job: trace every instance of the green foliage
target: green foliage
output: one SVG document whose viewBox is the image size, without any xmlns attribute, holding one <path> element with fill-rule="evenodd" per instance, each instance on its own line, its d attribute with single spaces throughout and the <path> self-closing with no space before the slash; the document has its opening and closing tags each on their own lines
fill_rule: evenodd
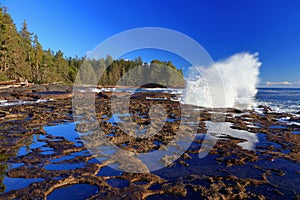
<svg viewBox="0 0 300 200">
<path fill-rule="evenodd" d="M 92 84 L 97 83 L 104 86 L 111 85 L 115 85 L 119 80 L 119 84 L 130 86 L 139 86 L 143 83 L 148 83 L 150 80 L 162 85 L 174 87 L 179 87 L 184 85 L 182 70 L 177 68 L 170 62 L 154 60 L 149 64 L 143 64 L 141 56 L 131 61 L 125 61 L 124 59 L 114 60 L 109 54 L 105 59 L 91 60 L 87 60 L 83 57 L 79 59 L 78 55 L 74 58 L 70 57 L 65 57 L 62 51 L 53 52 L 51 49 L 45 50 L 39 42 L 38 36 L 30 32 L 26 21 L 23 22 L 21 30 L 18 32 L 11 17 L 6 11 L 6 9 L 0 6 L 0 81 L 21 78 L 27 79 L 29 82 L 40 83 L 45 83 L 62 82 L 66 84 L 70 84 L 75 82 L 78 71 L 78 83 L 87 84 Z M 121 77 L 125 78 L 120 82 Z M 81 68 L 81 65 L 86 66 Z"/>
<path fill-rule="evenodd" d="M 88 85 L 95 85 L 97 84 L 95 71 L 91 64 L 92 63 L 87 62 L 83 62 L 82 66 L 79 69 L 77 77 L 77 83 Z"/>
<path fill-rule="evenodd" d="M 59 51 L 55 53 L 50 50 L 45 51 L 39 42 L 38 37 L 29 31 L 26 21 L 23 22 L 21 30 L 18 32 L 10 15 L 6 12 L 4 8 L 0 7 L 0 81 L 5 80 L 21 78 L 27 79 L 28 81 L 36 83 L 48 83 L 57 82 L 72 83 L 75 79 L 78 67 L 78 60 L 82 61 L 83 59 L 75 58 L 70 61 L 63 57 L 63 53 Z"/>
<path fill-rule="evenodd" d="M 106 86 L 112 86 L 116 84 L 126 86 L 140 86 L 147 83 L 157 83 L 169 87 L 183 87 L 185 83 L 181 68 L 178 70 L 170 61 L 166 62 L 157 60 L 153 60 L 150 64 L 144 63 L 140 57 L 132 61 L 121 59 L 107 62 L 108 58 L 104 59 L 94 60 L 86 60 L 90 66 L 88 67 L 85 66 L 85 72 L 81 71 L 83 69 L 80 69 L 80 81 L 82 84 L 84 79 L 86 80 L 86 84 L 88 84 L 96 78 L 99 85 Z M 108 63 L 112 63 L 110 65 L 106 67 Z M 86 75 L 86 73 L 90 78 L 89 80 Z"/>
<path fill-rule="evenodd" d="M 0 74 L 0 81 L 5 81 L 9 80 L 6 76 L 1 73 Z"/>
</svg>

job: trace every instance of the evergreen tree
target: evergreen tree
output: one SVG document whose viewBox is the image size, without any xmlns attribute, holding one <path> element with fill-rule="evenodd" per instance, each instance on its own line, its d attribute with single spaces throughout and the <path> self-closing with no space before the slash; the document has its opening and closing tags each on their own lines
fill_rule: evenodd
<svg viewBox="0 0 300 200">
<path fill-rule="evenodd" d="M 38 83 L 41 82 L 40 77 L 40 66 L 42 62 L 43 56 L 44 53 L 41 45 L 38 40 L 38 36 L 36 35 L 34 36 L 33 45 L 34 50 L 33 67 L 33 80 Z"/>
<path fill-rule="evenodd" d="M 9 14 L 5 13 L 1 7 L 0 9 L 0 69 L 1 71 L 5 71 L 9 69 L 9 68 L 17 65 L 20 60 L 18 54 L 21 49 L 18 45 L 18 34 L 11 18 Z"/>
<path fill-rule="evenodd" d="M 78 72 L 79 82 L 80 83 L 84 85 L 94 85 L 98 82 L 96 82 L 96 77 L 95 72 L 90 62 L 83 62 L 83 63 Z"/>
<path fill-rule="evenodd" d="M 106 66 L 109 66 L 111 63 L 112 65 L 113 59 L 110 55 L 107 55 L 105 62 L 106 62 Z"/>
<path fill-rule="evenodd" d="M 91 60 L 81 57 L 65 57 L 63 52 L 60 50 L 54 53 L 51 49 L 44 50 L 40 43 L 37 35 L 31 36 L 34 34 L 29 31 L 28 26 L 25 20 L 22 25 L 21 30 L 18 32 L 11 17 L 6 11 L 7 9 L 0 6 L 0 81 L 20 78 L 24 78 L 31 82 L 38 83 L 46 83 L 61 82 L 69 84 L 74 83 L 77 72 L 81 69 L 81 65 L 86 65 L 86 70 L 79 72 L 80 79 L 87 84 L 92 83 L 99 79 L 99 84 L 104 85 L 115 85 L 122 77 L 126 75 L 126 79 L 121 83 L 130 86 L 139 86 L 139 84 L 147 82 L 151 80 L 164 85 L 180 86 L 184 82 L 182 70 L 175 67 L 170 61 L 166 62 L 165 61 L 153 60 L 150 65 L 144 64 L 142 58 L 138 57 L 132 61 L 125 61 L 124 59 L 114 60 L 109 54 L 105 59 Z M 129 70 L 134 70 L 127 76 Z M 163 69 L 162 65 L 167 66 Z M 84 59 L 87 62 L 83 63 Z"/>
<path fill-rule="evenodd" d="M 19 33 L 21 37 L 21 42 L 23 49 L 27 52 L 26 61 L 28 61 L 30 66 L 32 66 L 32 62 L 34 51 L 33 53 L 32 42 L 32 33 L 29 32 L 28 29 L 26 21 L 24 19 L 20 33 Z"/>
</svg>

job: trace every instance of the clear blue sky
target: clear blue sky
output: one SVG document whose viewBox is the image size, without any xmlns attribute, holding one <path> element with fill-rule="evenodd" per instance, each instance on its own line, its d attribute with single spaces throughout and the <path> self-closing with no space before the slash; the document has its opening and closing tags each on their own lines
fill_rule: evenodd
<svg viewBox="0 0 300 200">
<path fill-rule="evenodd" d="M 169 28 L 179 31 L 191 37 L 197 41 L 205 48 L 215 61 L 225 58 L 240 51 L 259 52 L 259 57 L 263 64 L 261 70 L 261 81 L 300 81 L 300 1 L 296 0 L 280 1 L 255 0 L 217 1 L 150 0 L 129 0 L 123 1 L 111 0 L 107 1 L 85 0 L 74 0 L 70 1 L 60 0 L 28 0 L 24 1 L 10 0 L 1 0 L 2 5 L 7 6 L 18 29 L 25 18 L 31 31 L 37 34 L 43 47 L 55 50 L 61 50 L 68 56 L 78 55 L 82 56 L 102 41 L 115 34 L 129 29 L 149 26 Z"/>
</svg>

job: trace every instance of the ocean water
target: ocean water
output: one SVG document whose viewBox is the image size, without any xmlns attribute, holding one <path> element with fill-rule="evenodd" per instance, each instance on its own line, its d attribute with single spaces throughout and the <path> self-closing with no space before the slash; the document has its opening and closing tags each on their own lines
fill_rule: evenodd
<svg viewBox="0 0 300 200">
<path fill-rule="evenodd" d="M 300 112 L 300 88 L 259 88 L 257 93 L 255 97 L 256 105 L 264 105 L 270 107 L 273 111 L 278 112 L 296 113 Z"/>
</svg>

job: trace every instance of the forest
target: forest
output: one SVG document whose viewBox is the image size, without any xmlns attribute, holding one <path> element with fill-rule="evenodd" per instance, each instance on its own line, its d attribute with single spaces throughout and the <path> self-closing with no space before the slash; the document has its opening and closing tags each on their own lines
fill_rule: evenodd
<svg viewBox="0 0 300 200">
<path fill-rule="evenodd" d="M 177 68 L 169 61 L 152 60 L 151 63 L 144 63 L 141 57 L 131 60 L 127 60 L 121 59 L 115 60 L 109 55 L 105 58 L 94 60 L 88 59 L 84 56 L 80 57 L 69 57 L 64 55 L 63 51 L 59 50 L 55 52 L 50 49 L 44 49 L 40 43 L 37 35 L 29 31 L 28 25 L 25 20 L 22 25 L 20 30 L 17 30 L 16 26 L 7 8 L 0 5 L 0 81 L 13 80 L 20 78 L 25 79 L 32 83 L 40 84 L 47 83 L 55 83 L 59 82 L 65 84 L 73 84 L 79 71 L 78 81 L 85 82 L 88 80 L 97 80 L 99 85 L 107 86 L 116 84 L 127 72 L 134 69 L 139 66 L 140 73 L 134 70 L 134 76 L 131 72 L 131 77 L 126 77 L 126 81 L 120 83 L 124 85 L 136 85 L 146 80 L 156 81 L 156 83 L 167 86 L 180 87 L 184 85 L 184 79 L 182 69 Z M 80 72 L 80 69 L 83 64 L 87 64 L 84 71 Z M 157 74 L 160 74 L 164 77 L 157 77 Z"/>
</svg>

